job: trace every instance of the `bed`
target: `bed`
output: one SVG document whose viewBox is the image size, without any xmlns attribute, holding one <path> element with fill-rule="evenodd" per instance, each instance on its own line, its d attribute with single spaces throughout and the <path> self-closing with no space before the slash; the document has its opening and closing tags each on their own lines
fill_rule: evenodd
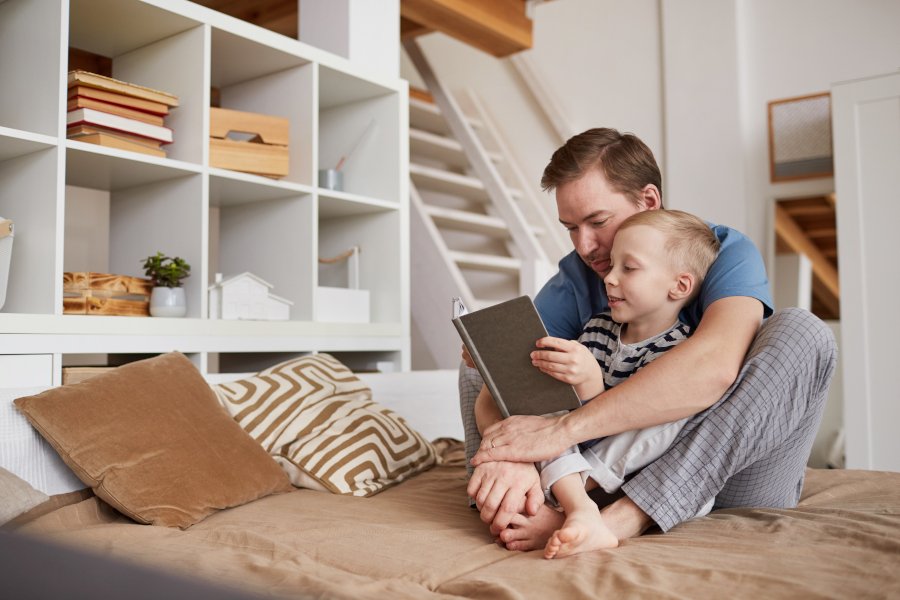
<svg viewBox="0 0 900 600">
<path fill-rule="evenodd" d="M 9 536 L 45 540 L 97 556 L 114 557 L 167 573 L 222 585 L 251 594 L 290 598 L 422 598 L 767 597 L 900 597 L 900 474 L 846 470 L 808 470 L 802 500 L 796 509 L 725 509 L 683 524 L 664 534 L 651 532 L 609 551 L 599 551 L 558 560 L 544 560 L 538 552 L 510 552 L 496 545 L 475 511 L 469 508 L 465 492 L 466 476 L 453 372 L 429 372 L 360 376 L 378 404 L 395 411 L 433 443 L 434 463 L 404 479 L 365 497 L 295 487 L 212 513 L 186 528 L 140 525 L 87 489 L 54 494 L 5 526 Z"/>
</svg>

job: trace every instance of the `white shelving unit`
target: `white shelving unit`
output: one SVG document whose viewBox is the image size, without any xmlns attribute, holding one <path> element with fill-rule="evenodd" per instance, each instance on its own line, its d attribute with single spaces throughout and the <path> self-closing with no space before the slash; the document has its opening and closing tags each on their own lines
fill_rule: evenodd
<svg viewBox="0 0 900 600">
<path fill-rule="evenodd" d="M 342 58 L 190 2 L 179 0 L 6 0 L 0 3 L 0 75 L 10 93 L 0 94 L 0 214 L 15 221 L 16 231 L 6 302 L 0 314 L 0 372 L 18 372 L 32 364 L 31 384 L 60 384 L 62 365 L 107 361 L 112 364 L 171 350 L 183 351 L 206 373 L 253 370 L 286 356 L 319 351 L 333 352 L 354 369 L 409 369 L 408 105 L 406 81 L 369 74 Z M 165 159 L 65 139 L 66 83 L 69 47 L 112 58 L 112 77 L 177 94 L 181 103 L 165 120 L 176 134 Z M 66 271 L 93 271 L 142 276 L 141 259 L 159 250 L 185 258 L 193 267 L 185 283 L 189 314 L 183 319 L 62 315 L 62 274 Z M 210 87 L 218 88 L 222 107 L 288 117 L 290 124 L 290 172 L 278 180 L 208 166 Z M 249 270 L 274 285 L 272 292 L 293 302 L 289 322 L 208 320 L 206 289 L 218 272 L 230 275 Z M 317 285 L 333 285 L 334 274 L 320 271 L 318 258 L 336 255 L 353 246 L 360 246 L 360 287 L 370 291 L 370 323 L 315 322 Z M 318 170 L 333 166 L 353 148 L 344 166 L 344 191 L 318 189 Z"/>
</svg>

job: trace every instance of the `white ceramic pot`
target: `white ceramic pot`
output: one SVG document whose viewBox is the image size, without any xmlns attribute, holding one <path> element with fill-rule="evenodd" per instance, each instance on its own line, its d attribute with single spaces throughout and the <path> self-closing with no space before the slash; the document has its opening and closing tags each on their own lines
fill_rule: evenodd
<svg viewBox="0 0 900 600">
<path fill-rule="evenodd" d="M 185 291 L 183 287 L 170 288 L 166 287 L 154 287 L 152 290 L 149 309 L 151 316 L 156 317 L 184 317 L 187 311 Z"/>
</svg>

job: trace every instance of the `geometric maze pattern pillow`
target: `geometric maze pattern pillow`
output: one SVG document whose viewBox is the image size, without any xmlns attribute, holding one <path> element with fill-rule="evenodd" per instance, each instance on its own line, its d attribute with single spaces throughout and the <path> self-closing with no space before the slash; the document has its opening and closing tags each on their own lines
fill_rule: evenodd
<svg viewBox="0 0 900 600">
<path fill-rule="evenodd" d="M 370 496 L 433 466 L 437 462 L 434 447 L 394 412 L 372 401 L 371 392 L 347 367 L 329 354 L 320 353 L 290 360 L 264 370 L 251 377 L 212 386 L 221 403 L 247 432 L 260 443 L 283 468 L 295 486 L 356 496 Z"/>
</svg>

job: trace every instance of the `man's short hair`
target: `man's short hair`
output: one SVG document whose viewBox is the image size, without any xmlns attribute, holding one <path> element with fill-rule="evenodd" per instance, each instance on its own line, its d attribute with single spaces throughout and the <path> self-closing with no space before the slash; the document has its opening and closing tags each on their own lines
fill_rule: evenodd
<svg viewBox="0 0 900 600">
<path fill-rule="evenodd" d="M 721 244 L 712 229 L 701 219 L 689 213 L 678 210 L 646 210 L 631 215 L 620 224 L 617 233 L 629 227 L 644 225 L 651 227 L 661 232 L 666 236 L 665 249 L 669 256 L 673 266 L 680 272 L 689 272 L 696 277 L 695 293 L 699 291 L 700 285 L 717 257 Z"/>
<path fill-rule="evenodd" d="M 652 152 L 646 144 L 633 134 L 620 132 L 610 128 L 593 128 L 572 137 L 555 151 L 543 173 L 541 183 L 543 191 L 552 191 L 561 185 L 579 179 L 592 168 L 599 168 L 612 189 L 624 195 L 638 207 L 643 207 L 641 192 L 649 184 L 656 186 L 662 199 L 661 173 Z"/>
</svg>

